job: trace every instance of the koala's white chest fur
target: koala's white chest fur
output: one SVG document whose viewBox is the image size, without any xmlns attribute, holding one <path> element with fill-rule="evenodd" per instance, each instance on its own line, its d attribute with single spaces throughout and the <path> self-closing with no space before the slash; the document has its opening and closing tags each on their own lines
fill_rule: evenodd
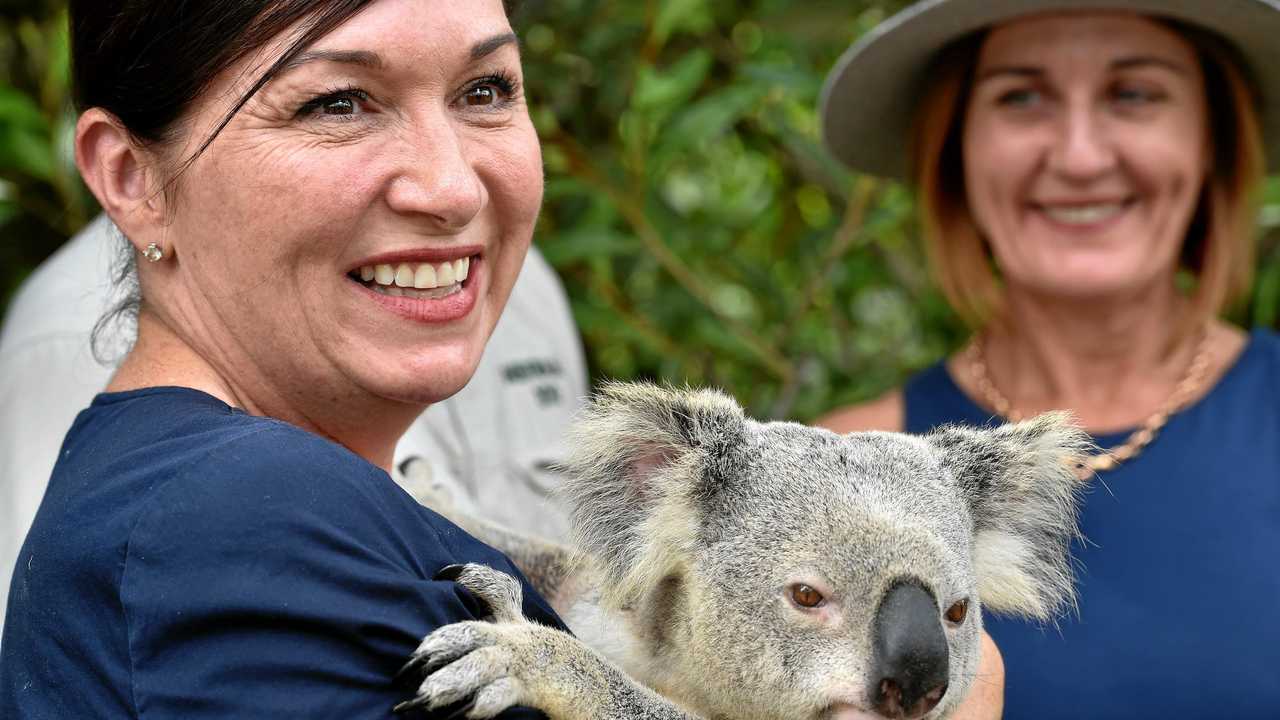
<svg viewBox="0 0 1280 720">
<path fill-rule="evenodd" d="M 564 615 L 563 620 L 582 641 L 625 669 L 630 674 L 644 682 L 641 672 L 647 668 L 647 657 L 634 633 L 630 630 L 627 619 L 600 606 L 595 595 L 576 601 Z"/>
<path fill-rule="evenodd" d="M 603 604 L 598 592 L 590 592 L 575 600 L 562 614 L 562 618 L 580 640 L 623 669 L 627 674 L 679 704 L 694 708 L 699 705 L 698 700 L 681 679 L 684 668 L 672 666 L 679 659 L 671 657 L 654 657 L 652 645 L 644 640 L 644 629 L 636 625 L 643 621 L 636 612 L 611 610 Z"/>
</svg>

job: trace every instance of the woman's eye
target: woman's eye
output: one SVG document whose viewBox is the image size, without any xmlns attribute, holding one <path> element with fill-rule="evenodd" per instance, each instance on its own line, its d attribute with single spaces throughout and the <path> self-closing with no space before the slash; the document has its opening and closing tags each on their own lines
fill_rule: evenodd
<svg viewBox="0 0 1280 720">
<path fill-rule="evenodd" d="M 498 95 L 497 91 L 493 86 L 486 85 L 471 88 L 464 96 L 464 102 L 469 106 L 490 106 L 494 104 L 498 101 Z"/>
<path fill-rule="evenodd" d="M 800 584 L 791 586 L 790 591 L 791 598 L 794 603 L 802 608 L 813 609 L 822 606 L 825 602 L 824 596 L 817 590 L 808 585 Z"/>
<path fill-rule="evenodd" d="M 297 115 L 301 116 L 312 115 L 336 116 L 338 117 L 355 115 L 363 110 L 362 105 L 369 100 L 368 94 L 358 90 L 345 90 L 318 97 L 305 103 Z"/>
<path fill-rule="evenodd" d="M 482 110 L 489 110 L 501 107 L 516 95 L 516 81 L 505 75 L 499 74 L 477 79 L 463 93 L 459 101 L 464 107 Z"/>
<path fill-rule="evenodd" d="M 1143 88 L 1122 86 L 1113 90 L 1112 95 L 1113 99 L 1123 104 L 1136 105 L 1155 103 L 1163 99 L 1163 94 L 1158 92 Z"/>
<path fill-rule="evenodd" d="M 1032 89 L 1016 89 L 1004 93 L 999 96 L 997 101 L 999 105 L 1010 107 L 1029 107 L 1039 103 L 1042 99 L 1042 95 L 1039 91 Z"/>
<path fill-rule="evenodd" d="M 355 103 L 349 98 L 335 98 L 325 103 L 321 108 L 324 114 L 333 115 L 348 115 L 353 114 L 356 110 Z"/>
</svg>

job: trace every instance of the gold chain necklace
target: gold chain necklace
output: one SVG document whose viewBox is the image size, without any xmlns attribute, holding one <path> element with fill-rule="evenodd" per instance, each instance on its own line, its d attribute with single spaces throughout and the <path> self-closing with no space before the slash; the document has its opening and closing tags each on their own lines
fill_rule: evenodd
<svg viewBox="0 0 1280 720">
<path fill-rule="evenodd" d="M 1197 348 L 1184 374 L 1170 395 L 1155 413 L 1150 416 L 1120 445 L 1088 457 L 1076 469 L 1081 480 L 1091 478 L 1095 473 L 1112 470 L 1120 464 L 1135 457 L 1153 441 L 1172 415 L 1184 408 L 1203 386 L 1209 370 L 1210 356 L 1209 328 L 1207 323 L 1197 343 Z M 1008 421 L 1016 422 L 1025 418 L 991 381 L 985 358 L 983 338 L 979 336 L 961 353 L 974 385 L 987 405 Z"/>
</svg>

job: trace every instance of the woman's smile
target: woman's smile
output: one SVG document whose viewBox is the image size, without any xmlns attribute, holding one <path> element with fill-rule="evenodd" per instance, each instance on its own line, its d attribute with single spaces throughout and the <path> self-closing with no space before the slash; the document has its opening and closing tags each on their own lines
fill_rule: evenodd
<svg viewBox="0 0 1280 720">
<path fill-rule="evenodd" d="M 1105 198 L 1062 198 L 1040 201 L 1031 201 L 1026 204 L 1024 216 L 1027 226 L 1022 235 L 1029 242 L 1041 243 L 1046 247 L 1058 242 L 1068 248 L 1091 247 L 1104 250 L 1114 244 L 1125 244 L 1134 234 L 1144 232 L 1142 205 L 1137 196 L 1117 196 Z"/>
<path fill-rule="evenodd" d="M 444 323 L 464 318 L 475 306 L 483 276 L 482 253 L 466 248 L 455 248 L 448 251 L 401 253 L 370 259 L 348 273 L 347 277 L 363 298 L 386 310 L 412 321 L 426 323 Z"/>
<path fill-rule="evenodd" d="M 1078 200 L 1033 202 L 1029 204 L 1029 209 L 1057 229 L 1080 232 L 1097 232 L 1108 228 L 1122 219 L 1136 205 L 1136 198 L 1121 198 L 1108 200 Z"/>
</svg>

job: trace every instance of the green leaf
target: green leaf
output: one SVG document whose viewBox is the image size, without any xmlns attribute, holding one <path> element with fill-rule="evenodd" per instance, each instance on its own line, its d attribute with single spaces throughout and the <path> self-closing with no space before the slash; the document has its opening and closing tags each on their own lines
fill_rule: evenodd
<svg viewBox="0 0 1280 720">
<path fill-rule="evenodd" d="M 651 66 L 640 66 L 631 103 L 633 109 L 666 115 L 687 102 L 694 96 L 706 79 L 712 66 L 712 57 L 709 51 L 701 49 L 691 52 L 665 70 L 659 70 Z"/>
<path fill-rule="evenodd" d="M 47 182 L 54 177 L 56 163 L 54 150 L 47 136 L 43 136 L 26 128 L 0 125 L 0 170 L 26 175 Z"/>
<path fill-rule="evenodd" d="M 555 266 L 562 266 L 592 258 L 600 258 L 618 255 L 633 254 L 638 251 L 639 243 L 634 237 L 617 232 L 609 228 L 589 226 L 571 229 L 552 238 L 539 242 L 539 248 L 550 263 Z"/>
<path fill-rule="evenodd" d="M 1274 263 L 1259 275 L 1255 293 L 1254 309 L 1252 321 L 1255 326 L 1266 327 L 1276 327 L 1280 318 L 1280 263 Z"/>
<path fill-rule="evenodd" d="M 7 199 L 0 199 L 0 229 L 20 213 L 20 208 L 17 203 Z"/>
<path fill-rule="evenodd" d="M 767 87 L 756 85 L 734 85 L 706 95 L 684 109 L 677 112 L 663 133 L 670 145 L 680 146 L 716 138 L 730 131 L 741 119 L 755 108 L 768 91 Z"/>
<path fill-rule="evenodd" d="M 706 32 L 715 25 L 711 11 L 710 0 L 662 0 L 652 30 L 652 36 L 656 45 L 660 47 L 666 44 L 671 36 L 679 32 L 698 34 Z"/>
<path fill-rule="evenodd" d="M 48 130 L 48 122 L 33 98 L 13 87 L 0 86 L 0 126 L 5 126 L 45 132 Z"/>
</svg>

